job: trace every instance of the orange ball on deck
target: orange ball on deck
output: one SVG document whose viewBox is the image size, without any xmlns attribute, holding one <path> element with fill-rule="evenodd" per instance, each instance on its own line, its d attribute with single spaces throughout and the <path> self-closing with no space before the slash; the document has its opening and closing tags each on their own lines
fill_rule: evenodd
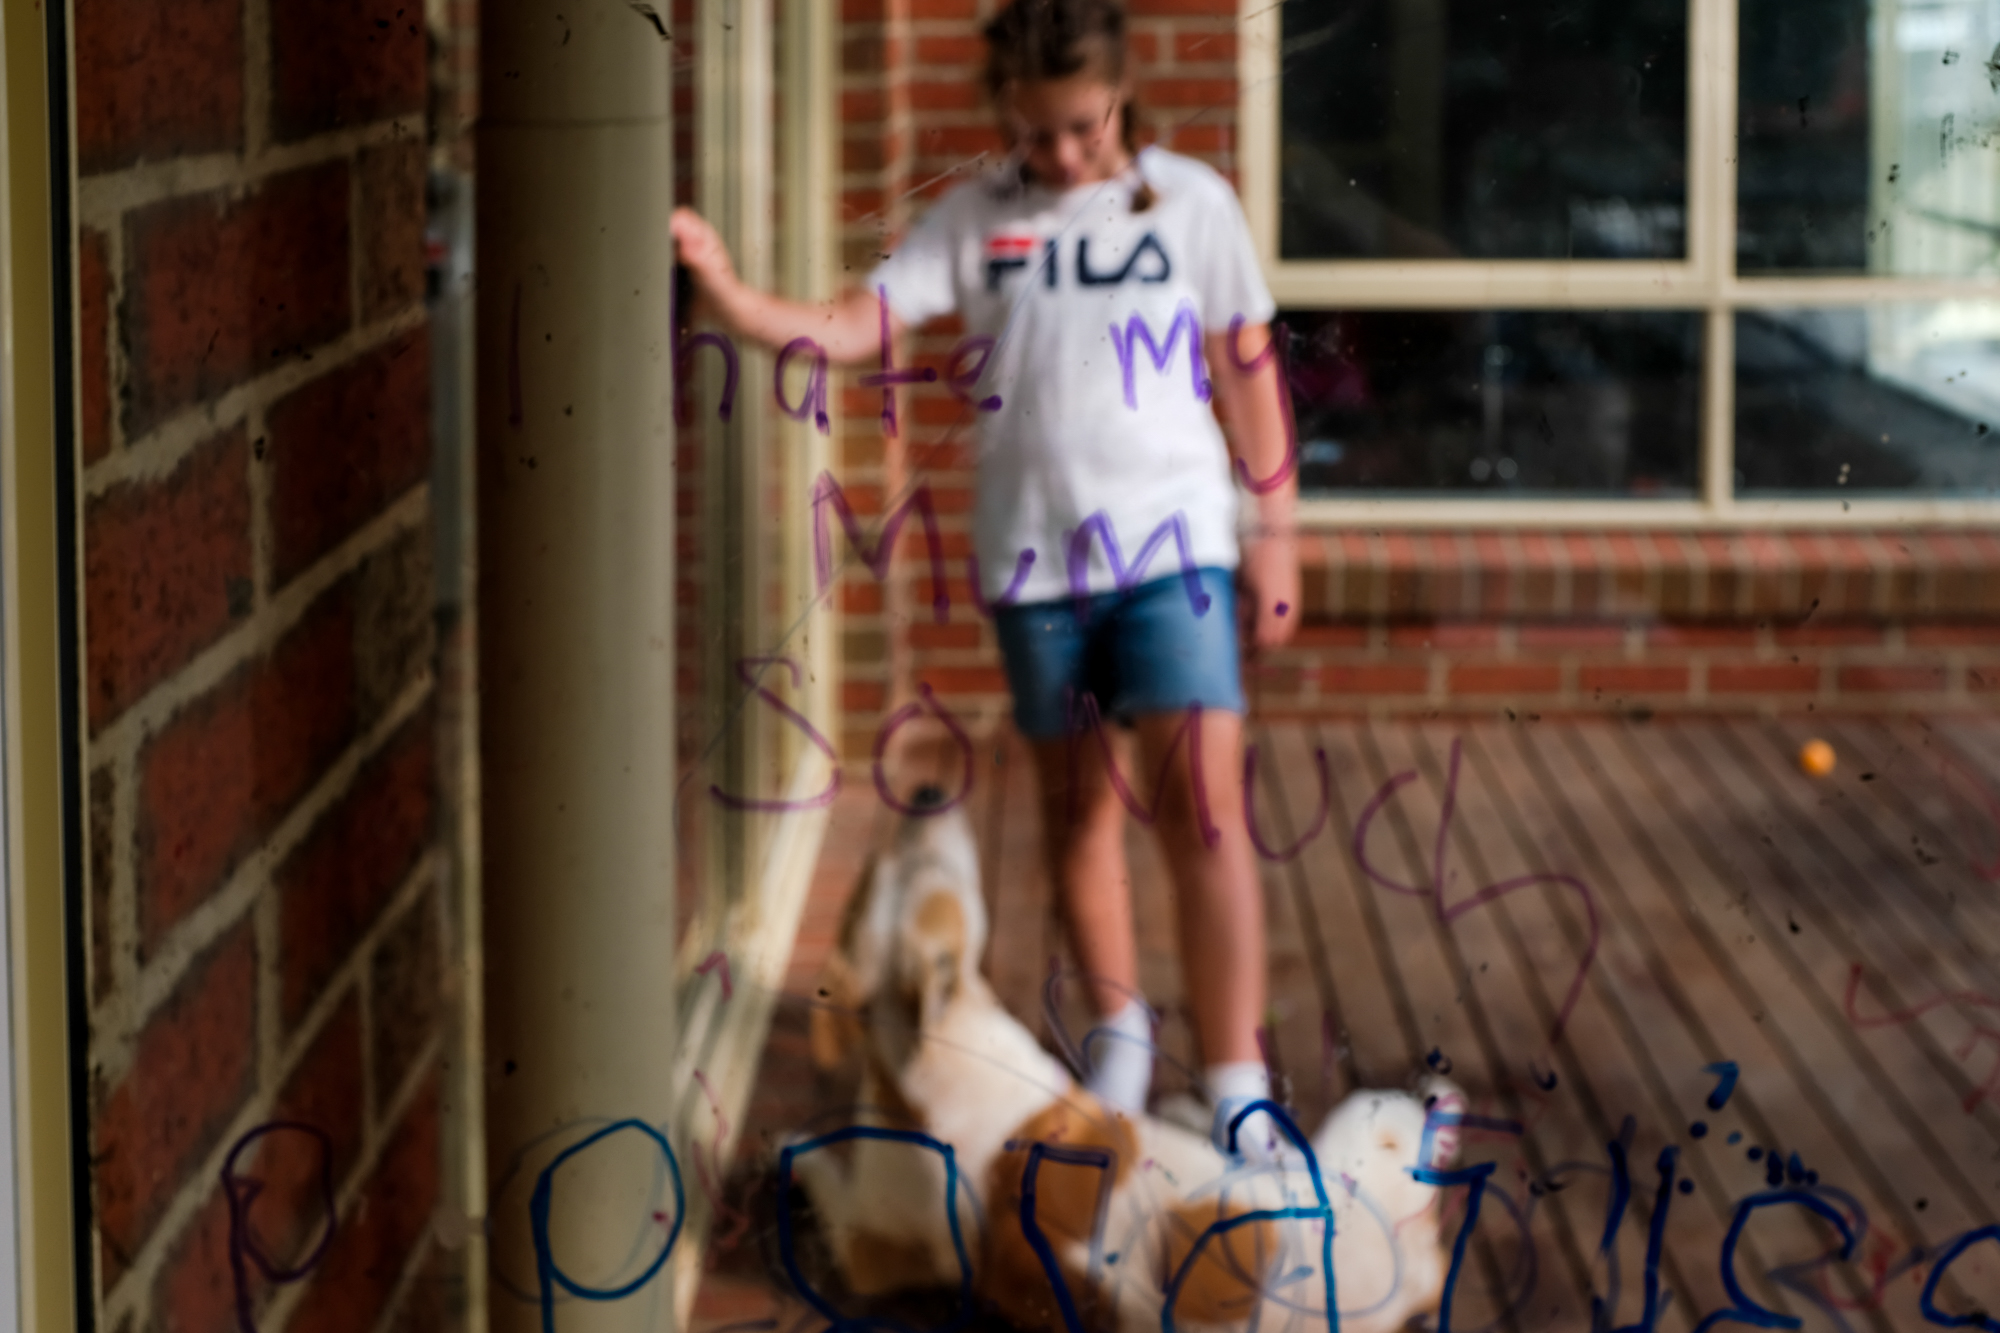
<svg viewBox="0 0 2000 1333">
<path fill-rule="evenodd" d="M 1823 740 L 1815 739 L 1805 743 L 1799 751 L 1798 762 L 1801 770 L 1811 776 L 1823 777 L 1832 772 L 1836 764 L 1836 755 L 1832 746 Z"/>
</svg>

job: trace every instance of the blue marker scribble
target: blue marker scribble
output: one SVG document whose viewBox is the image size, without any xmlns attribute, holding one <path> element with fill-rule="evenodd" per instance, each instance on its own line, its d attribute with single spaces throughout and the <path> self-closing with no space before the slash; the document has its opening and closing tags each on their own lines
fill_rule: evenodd
<svg viewBox="0 0 2000 1333">
<path fill-rule="evenodd" d="M 790 1202 L 794 1163 L 799 1156 L 844 1142 L 866 1139 L 907 1144 L 936 1152 L 943 1160 L 946 1177 L 944 1205 L 952 1242 L 961 1271 L 959 1308 L 953 1320 L 930 1333 L 954 1333 L 968 1324 L 974 1312 L 973 1269 L 958 1218 L 959 1173 L 953 1148 L 923 1132 L 853 1125 L 784 1148 L 780 1153 L 777 1189 L 777 1223 L 781 1264 L 797 1293 L 832 1324 L 828 1333 L 869 1333 L 877 1329 L 892 1333 L 916 1333 L 892 1318 L 845 1317 L 808 1282 L 797 1264 L 795 1249 L 795 1225 Z"/>
<path fill-rule="evenodd" d="M 1497 1168 L 1497 1163 L 1488 1162 L 1442 1172 L 1425 1166 L 1410 1169 L 1419 1182 L 1443 1189 L 1464 1183 L 1470 1187 L 1465 1217 L 1453 1245 L 1452 1256 L 1438 1313 L 1437 1333 L 1451 1333 L 1451 1317 L 1457 1284 L 1461 1276 L 1465 1257 L 1471 1235 L 1477 1224 L 1488 1180 Z"/>
<path fill-rule="evenodd" d="M 1315 1154 L 1309 1141 L 1284 1109 L 1266 1098 L 1248 1103 L 1228 1123 L 1226 1147 L 1231 1158 L 1237 1154 L 1240 1127 L 1249 1116 L 1264 1112 L 1301 1153 L 1315 1194 L 1316 1205 L 1250 1211 L 1213 1222 L 1198 1236 L 1168 1283 L 1161 1315 L 1162 1333 L 1174 1333 L 1174 1312 L 1180 1290 L 1209 1239 L 1248 1225 L 1289 1220 L 1320 1220 L 1323 1224 L 1321 1270 L 1324 1275 L 1325 1313 L 1329 1333 L 1338 1333 L 1339 1318 L 1333 1252 L 1336 1222 Z"/>
<path fill-rule="evenodd" d="M 1719 1076 L 1717 1085 L 1707 1098 L 1706 1105 L 1711 1112 L 1719 1112 L 1725 1107 L 1737 1085 L 1739 1074 L 1738 1064 L 1732 1061 L 1721 1061 L 1706 1066 L 1704 1072 Z"/>
<path fill-rule="evenodd" d="M 1090 1239 L 1090 1275 L 1094 1282 L 1102 1266 L 1102 1241 L 1115 1175 L 1115 1155 L 1107 1149 L 1067 1147 L 1039 1142 L 1030 1145 L 1021 1183 L 1020 1226 L 1024 1237 L 1038 1258 L 1052 1286 L 1069 1333 L 1087 1333 L 1053 1249 L 1036 1218 L 1038 1178 L 1042 1162 L 1046 1159 L 1067 1165 L 1096 1167 L 1100 1171 L 1099 1187 Z M 1019 1148 L 1019 1143 L 1008 1143 L 1008 1150 Z"/>
<path fill-rule="evenodd" d="M 2000 1333 L 2000 1323 L 1982 1309 L 1958 1315 L 1947 1313 L 1938 1307 L 1935 1300 L 1937 1289 L 1953 1263 L 1973 1246 L 1983 1241 L 1992 1241 L 2000 1245 L 2000 1225 L 1988 1225 L 1968 1232 L 1957 1239 L 1939 1258 L 1924 1286 L 1920 1302 L 1920 1310 L 1929 1322 L 1944 1327 L 1973 1327 L 1992 1333 Z"/>
<path fill-rule="evenodd" d="M 1648 1234 L 1643 1281 L 1644 1305 L 1639 1322 L 1613 1328 L 1608 1323 L 1615 1313 L 1618 1294 L 1615 1275 L 1607 1297 L 1593 1297 L 1592 1327 L 1611 1333 L 1653 1333 L 1671 1295 L 1660 1290 L 1659 1273 L 1667 1219 L 1673 1196 L 1678 1149 L 1670 1144 L 1662 1149 L 1656 1163 L 1660 1181 Z M 1613 1163 L 1614 1195 L 1600 1249 L 1611 1256 L 1616 1233 L 1629 1203 L 1631 1190 L 1626 1143 L 1614 1139 L 1607 1144 Z"/>
<path fill-rule="evenodd" d="M 539 1175 L 528 1206 L 536 1258 L 543 1333 L 555 1333 L 555 1288 L 559 1286 L 571 1295 L 594 1303 L 622 1301 L 646 1285 L 660 1271 L 676 1245 L 686 1214 L 685 1193 L 678 1162 L 665 1136 L 653 1126 L 635 1118 L 612 1123 L 561 1152 Z M 563 1164 L 609 1136 L 627 1130 L 642 1134 L 657 1147 L 667 1165 L 674 1192 L 674 1218 L 661 1251 L 638 1277 L 617 1288 L 593 1288 L 580 1285 L 563 1272 L 555 1260 L 549 1230 L 555 1173 Z"/>
<path fill-rule="evenodd" d="M 1697 1325 L 1693 1333 L 1705 1333 L 1720 1323 L 1733 1322 L 1760 1328 L 1798 1328 L 1802 1320 L 1760 1306 L 1744 1292 L 1735 1269 L 1736 1250 L 1747 1221 L 1758 1209 L 1792 1204 L 1810 1210 L 1834 1225 L 1844 1240 L 1838 1257 L 1844 1262 L 1852 1258 L 1857 1237 L 1843 1213 L 1805 1190 L 1778 1190 L 1753 1195 L 1740 1201 L 1721 1248 L 1719 1266 L 1725 1289 L 1733 1304 L 1729 1307 L 1712 1312 Z"/>
</svg>

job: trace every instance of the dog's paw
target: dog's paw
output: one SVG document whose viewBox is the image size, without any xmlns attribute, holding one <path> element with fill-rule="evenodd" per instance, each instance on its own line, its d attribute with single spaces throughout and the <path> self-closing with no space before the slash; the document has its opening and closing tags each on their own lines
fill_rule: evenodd
<svg viewBox="0 0 2000 1333">
<path fill-rule="evenodd" d="M 1461 1117 L 1470 1110 L 1469 1100 L 1461 1088 L 1443 1075 L 1427 1072 L 1418 1078 L 1412 1094 L 1424 1108 L 1432 1159 L 1422 1164 L 1433 1169 L 1446 1169 L 1456 1161 L 1463 1137 Z"/>
</svg>

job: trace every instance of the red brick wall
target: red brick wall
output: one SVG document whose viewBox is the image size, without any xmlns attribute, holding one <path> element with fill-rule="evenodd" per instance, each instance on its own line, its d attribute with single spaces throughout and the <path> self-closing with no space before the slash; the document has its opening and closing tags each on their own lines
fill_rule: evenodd
<svg viewBox="0 0 2000 1333">
<path fill-rule="evenodd" d="M 98 1326 L 112 1331 L 236 1329 L 231 1196 L 221 1177 L 232 1146 L 277 1119 L 312 1126 L 263 1135 L 237 1160 L 235 1193 L 259 1249 L 279 1266 L 305 1261 L 327 1233 L 318 1189 L 324 1164 L 337 1208 L 330 1241 L 304 1280 L 280 1288 L 264 1280 L 242 1246 L 248 1307 L 262 1329 L 376 1329 L 395 1307 L 450 1328 L 464 1290 L 439 1231 L 452 1114 L 444 1068 L 452 930 L 440 719 L 456 702 L 439 691 L 433 619 L 431 349 L 424 304 L 428 76 L 423 8 L 310 0 L 75 0 L 81 445 L 90 864 L 88 938 Z M 470 88 L 454 84 L 440 157 L 451 157 L 468 118 Z M 462 0 L 441 48 L 463 55 L 472 13 Z"/>
<path fill-rule="evenodd" d="M 1257 708 L 1269 714 L 1455 710 L 1680 711 L 1951 709 L 1991 706 L 2000 674 L 2000 542 L 1987 532 L 1909 531 L 1701 533 L 1589 532 L 1343 533 L 1304 542 L 1306 625 L 1293 647 L 1251 667 L 1249 683 Z"/>
</svg>

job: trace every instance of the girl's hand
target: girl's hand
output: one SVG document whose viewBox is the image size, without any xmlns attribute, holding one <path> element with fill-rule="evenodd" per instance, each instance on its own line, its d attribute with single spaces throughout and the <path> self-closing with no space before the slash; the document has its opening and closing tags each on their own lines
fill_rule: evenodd
<svg viewBox="0 0 2000 1333">
<path fill-rule="evenodd" d="M 1288 532 L 1250 538 L 1244 542 L 1238 574 L 1241 587 L 1239 601 L 1244 643 L 1254 652 L 1280 648 L 1292 638 L 1301 617 L 1301 580 L 1295 539 Z"/>
<path fill-rule="evenodd" d="M 670 220 L 670 233 L 675 245 L 678 262 L 687 267 L 699 287 L 709 294 L 729 287 L 735 280 L 733 265 L 726 246 L 714 227 L 691 208 L 675 208 Z"/>
</svg>

